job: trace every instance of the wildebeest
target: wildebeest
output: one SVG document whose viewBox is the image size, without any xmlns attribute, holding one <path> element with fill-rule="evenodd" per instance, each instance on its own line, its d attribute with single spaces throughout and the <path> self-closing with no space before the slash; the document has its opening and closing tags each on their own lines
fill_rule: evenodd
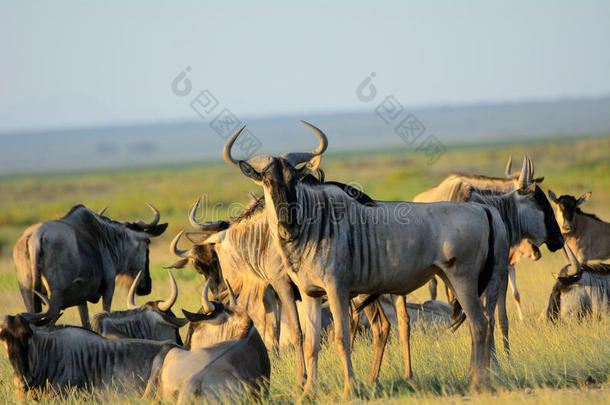
<svg viewBox="0 0 610 405">
<path fill-rule="evenodd" d="M 522 241 L 518 247 L 511 249 L 509 259 L 509 266 L 508 271 L 510 286 L 517 309 L 518 316 L 521 321 L 524 319 L 521 304 L 520 295 L 517 287 L 516 278 L 516 270 L 515 266 L 521 257 L 527 257 L 535 261 L 539 260 L 541 257 L 541 253 L 539 249 L 528 240 L 527 239 Z"/>
<path fill-rule="evenodd" d="M 29 390 L 43 391 L 50 387 L 56 393 L 70 388 L 87 389 L 113 387 L 123 391 L 143 389 L 154 365 L 161 363 L 164 357 L 174 344 L 141 340 L 125 340 L 107 339 L 87 329 L 71 326 L 48 326 L 60 316 L 54 316 L 47 311 L 46 313 L 24 313 L 13 316 L 4 316 L 0 321 L 0 338 L 6 345 L 10 362 L 13 369 L 13 379 L 17 397 L 23 398 Z M 44 303 L 47 304 L 45 296 L 40 296 Z"/>
<path fill-rule="evenodd" d="M 586 263 L 590 260 L 605 260 L 610 259 L 610 223 L 605 222 L 594 214 L 586 213 L 581 210 L 580 206 L 589 200 L 592 194 L 591 192 L 587 192 L 577 199 L 573 196 L 569 195 L 563 195 L 558 198 L 555 193 L 549 190 L 549 197 L 556 205 L 556 212 L 557 220 L 560 224 L 563 235 L 566 241 L 581 263 Z"/>
<path fill-rule="evenodd" d="M 559 273 L 553 275 L 557 280 L 551 293 L 546 313 L 548 320 L 555 322 L 561 318 L 575 317 L 579 320 L 592 314 L 603 318 L 610 310 L 610 263 L 580 264 L 567 244 L 566 246 L 567 254 L 571 263 L 563 267 Z"/>
<path fill-rule="evenodd" d="M 508 242 L 505 228 L 497 211 L 493 208 L 471 203 L 440 203 L 424 204 L 397 202 L 376 202 L 375 206 L 361 205 L 337 188 L 329 185 L 311 185 L 300 181 L 306 174 L 316 170 L 328 143 L 326 136 L 317 127 L 304 123 L 319 137 L 320 145 L 310 153 L 287 153 L 278 158 L 266 155 L 256 156 L 246 161 L 232 159 L 231 147 L 243 129 L 239 129 L 225 144 L 224 157 L 228 164 L 241 169 L 242 173 L 264 188 L 265 210 L 272 241 L 278 248 L 287 272 L 298 287 L 306 304 L 308 338 L 305 345 L 308 364 L 308 378 L 304 393 L 313 392 L 317 377 L 317 355 L 320 343 L 320 297 L 326 294 L 335 324 L 335 340 L 342 359 L 345 377 L 344 396 L 348 395 L 355 382 L 350 353 L 349 299 L 351 294 L 374 294 L 389 293 L 404 295 L 420 287 L 437 273 L 452 287 L 469 320 L 473 346 L 473 386 L 485 385 L 489 379 L 490 322 L 478 296 L 488 287 L 488 312 L 495 305 L 492 281 L 502 269 L 506 271 L 508 256 Z"/>
<path fill-rule="evenodd" d="M 157 367 L 147 389 L 146 396 L 156 395 L 167 401 L 183 404 L 199 397 L 208 401 L 219 401 L 229 395 L 249 394 L 258 395 L 265 390 L 270 378 L 270 363 L 267 350 L 256 328 L 244 309 L 238 306 L 233 293 L 230 306 L 216 301 L 210 301 L 208 295 L 210 281 L 208 279 L 202 295 L 203 313 L 192 313 L 183 310 L 184 314 L 190 322 L 194 330 L 188 343 L 190 350 L 178 348 L 170 350 L 162 364 Z"/>
<path fill-rule="evenodd" d="M 187 324 L 188 320 L 181 318 L 177 318 L 171 310 L 178 297 L 178 288 L 172 272 L 168 271 L 170 280 L 171 292 L 170 296 L 165 300 L 149 301 L 138 307 L 135 302 L 135 294 L 142 272 L 140 271 L 136 277 L 128 293 L 127 304 L 128 309 L 123 311 L 102 312 L 96 315 L 93 322 L 93 331 L 109 338 L 127 338 L 163 341 L 168 340 L 182 346 L 179 329 Z"/>
<path fill-rule="evenodd" d="M 152 205 L 148 204 L 155 216 L 152 222 L 148 223 L 141 221 L 120 223 L 98 214 L 82 205 L 75 205 L 63 218 L 37 224 L 27 228 L 14 247 L 13 254 L 19 286 L 27 311 L 33 313 L 40 312 L 40 302 L 32 291 L 45 292 L 50 302 L 50 313 L 56 316 L 62 309 L 78 305 L 82 326 L 90 328 L 87 301 L 95 303 L 102 297 L 104 311 L 110 311 L 115 287 L 115 278 L 127 281 L 131 284 L 138 271 L 143 270 L 143 276 L 136 291 L 137 295 L 148 295 L 151 290 L 151 281 L 149 271 L 149 250 L 150 238 L 162 235 L 168 224 L 158 224 L 161 215 Z"/>
</svg>

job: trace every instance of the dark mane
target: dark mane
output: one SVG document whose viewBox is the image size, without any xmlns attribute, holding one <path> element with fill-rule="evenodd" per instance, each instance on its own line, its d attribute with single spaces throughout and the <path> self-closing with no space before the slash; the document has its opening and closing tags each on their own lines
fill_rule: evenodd
<svg viewBox="0 0 610 405">
<path fill-rule="evenodd" d="M 581 265 L 582 269 L 582 271 L 604 275 L 610 275 L 610 263 L 587 263 L 589 264 L 585 264 Z"/>
<path fill-rule="evenodd" d="M 585 216 L 598 221 L 601 222 L 606 222 L 604 221 L 596 215 L 595 214 L 583 212 L 580 208 L 577 207 L 575 210 L 575 213 Z"/>
</svg>

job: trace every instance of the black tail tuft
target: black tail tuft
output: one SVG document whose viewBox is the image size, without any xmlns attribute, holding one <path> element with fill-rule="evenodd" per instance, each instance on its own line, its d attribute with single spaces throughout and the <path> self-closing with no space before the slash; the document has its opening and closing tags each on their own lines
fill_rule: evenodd
<svg viewBox="0 0 610 405">
<path fill-rule="evenodd" d="M 478 285 L 478 293 L 480 297 L 483 294 L 492 277 L 495 264 L 495 234 L 492 215 L 488 207 L 483 207 L 487 217 L 489 226 L 488 249 L 488 253 L 483 271 L 479 274 Z M 460 304 L 455 298 L 452 303 L 453 307 L 452 316 L 452 324 L 450 327 L 453 332 L 457 331 L 466 319 L 466 315 L 463 312 Z"/>
</svg>

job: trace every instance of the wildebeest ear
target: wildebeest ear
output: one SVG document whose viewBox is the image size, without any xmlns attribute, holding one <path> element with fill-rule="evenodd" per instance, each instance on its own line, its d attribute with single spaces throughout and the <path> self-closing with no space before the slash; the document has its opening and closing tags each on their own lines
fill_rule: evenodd
<svg viewBox="0 0 610 405">
<path fill-rule="evenodd" d="M 544 181 L 545 177 L 543 176 L 538 178 L 533 179 L 533 182 L 537 184 L 541 184 Z"/>
<path fill-rule="evenodd" d="M 163 268 L 168 269 L 182 269 L 188 264 L 189 260 L 189 258 L 184 258 L 186 259 L 182 259 L 169 266 Z"/>
<path fill-rule="evenodd" d="M 168 225 L 168 223 L 163 223 L 165 224 L 159 224 L 147 229 L 146 230 L 145 232 L 149 235 L 155 237 L 160 235 L 167 229 Z"/>
<path fill-rule="evenodd" d="M 548 192 L 549 197 L 553 202 L 557 203 L 558 201 L 557 197 L 553 191 L 549 189 Z"/>
<path fill-rule="evenodd" d="M 178 328 L 180 328 L 184 326 L 189 323 L 189 320 L 184 318 L 178 318 L 172 315 L 168 314 L 162 314 L 164 321 L 165 321 L 174 326 Z"/>
<path fill-rule="evenodd" d="M 322 156 L 323 155 L 319 155 L 315 156 L 308 161 L 306 165 L 310 170 L 315 172 L 318 168 L 321 162 Z"/>
<path fill-rule="evenodd" d="M 592 192 L 590 191 L 581 196 L 577 201 L 577 205 L 579 205 L 583 204 L 589 200 L 592 195 Z"/>
<path fill-rule="evenodd" d="M 182 311 L 187 320 L 191 322 L 199 322 L 204 320 L 208 318 L 205 314 L 197 313 L 193 313 L 182 309 Z"/>
<path fill-rule="evenodd" d="M 551 273 L 552 277 L 555 279 L 559 279 L 559 274 L 557 273 Z"/>
<path fill-rule="evenodd" d="M 56 323 L 59 318 L 63 315 L 63 312 L 60 312 L 60 313 L 54 316 L 47 318 L 46 317 L 37 321 L 33 322 L 34 325 L 39 327 L 43 327 L 48 325 L 52 325 Z"/>
<path fill-rule="evenodd" d="M 251 165 L 244 161 L 240 161 L 239 166 L 243 174 L 248 177 L 255 181 L 260 182 L 262 179 L 262 175 L 251 166 Z"/>
</svg>

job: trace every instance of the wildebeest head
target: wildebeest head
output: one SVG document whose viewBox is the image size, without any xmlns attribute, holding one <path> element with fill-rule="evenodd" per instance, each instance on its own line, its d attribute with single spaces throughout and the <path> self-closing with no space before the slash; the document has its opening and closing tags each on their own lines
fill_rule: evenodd
<svg viewBox="0 0 610 405">
<path fill-rule="evenodd" d="M 581 265 L 569 246 L 568 244 L 564 244 L 564 253 L 566 258 L 567 264 L 561 269 L 559 273 L 553 273 L 553 276 L 557 281 L 552 290 L 547 309 L 547 319 L 548 319 L 554 322 L 559 319 L 561 311 L 561 295 L 567 293 L 578 284 L 582 277 Z"/>
<path fill-rule="evenodd" d="M 577 199 L 573 196 L 569 195 L 563 195 L 558 198 L 553 191 L 549 190 L 548 193 L 551 200 L 557 206 L 556 214 L 557 220 L 561 225 L 562 230 L 567 233 L 573 230 L 574 226 L 574 217 L 576 213 L 580 213 L 580 206 L 585 203 L 590 199 L 592 192 L 587 192 Z"/>
<path fill-rule="evenodd" d="M 138 306 L 135 302 L 135 292 L 143 273 L 141 270 L 136 277 L 128 293 L 127 302 L 128 311 L 115 311 L 98 314 L 94 320 L 94 330 L 98 333 L 108 337 L 145 339 L 162 341 L 170 340 L 182 345 L 179 329 L 189 322 L 183 318 L 177 318 L 171 310 L 178 297 L 178 288 L 173 274 L 168 270 L 171 290 L 170 296 L 165 300 L 150 301 Z"/>
<path fill-rule="evenodd" d="M 183 310 L 185 317 L 190 321 L 189 332 L 185 344 L 185 348 L 189 349 L 209 346 L 229 340 L 235 340 L 245 337 L 253 326 L 253 322 L 245 310 L 237 305 L 236 298 L 228 281 L 226 281 L 228 287 L 231 294 L 231 303 L 227 305 L 209 299 L 209 288 L 210 282 L 208 279 L 202 294 L 202 310 L 198 313 L 193 313 Z"/>
<path fill-rule="evenodd" d="M 535 261 L 539 260 L 541 257 L 541 253 L 538 247 L 530 242 L 530 241 L 525 238 L 519 246 L 517 250 L 518 255 L 526 257 Z"/>
<path fill-rule="evenodd" d="M 287 153 L 279 157 L 274 157 L 267 155 L 256 156 L 246 161 L 242 160 L 238 161 L 231 156 L 231 148 L 244 127 L 238 130 L 229 140 L 225 146 L 223 153 L 225 161 L 231 165 L 240 168 L 243 174 L 250 178 L 256 183 L 264 187 L 266 200 L 273 204 L 273 211 L 277 217 L 277 231 L 280 238 L 286 241 L 295 240 L 298 229 L 295 225 L 298 220 L 296 206 L 297 202 L 296 185 L 302 178 L 316 170 L 320 164 L 321 158 L 328 145 L 327 137 L 321 130 L 306 122 L 300 121 L 316 134 L 320 142 L 318 147 L 311 152 L 299 153 Z"/>
<path fill-rule="evenodd" d="M 150 238 L 159 236 L 165 231 L 168 225 L 167 223 L 159 224 L 160 214 L 158 210 L 149 203 L 146 203 L 155 215 L 153 220 L 149 223 L 139 220 L 135 222 L 125 222 L 124 225 L 131 231 L 130 248 L 131 254 L 125 259 L 129 261 L 127 271 L 117 276 L 119 280 L 131 284 L 138 272 L 142 271 L 142 276 L 136 290 L 136 295 L 146 295 L 150 294 L 152 286 L 149 267 L 150 263 L 149 252 Z"/>
<path fill-rule="evenodd" d="M 509 155 L 509 156 L 505 169 L 505 174 L 506 178 L 510 178 L 514 180 L 518 181 L 520 174 L 521 173 L 512 173 L 512 155 Z M 545 177 L 543 176 L 544 177 L 534 178 L 532 179 L 533 183 L 535 183 L 539 185 L 544 181 Z"/>
<path fill-rule="evenodd" d="M 524 157 L 522 169 L 519 178 L 519 188 L 517 191 L 517 197 L 520 201 L 519 208 L 519 215 L 525 228 L 528 239 L 538 246 L 543 243 L 547 244 L 548 249 L 553 252 L 564 246 L 564 240 L 556 220 L 551 206 L 545 194 L 539 186 L 533 181 L 534 167 L 532 162 L 529 158 Z M 538 226 L 538 224 L 543 224 L 543 226 Z"/>
</svg>

